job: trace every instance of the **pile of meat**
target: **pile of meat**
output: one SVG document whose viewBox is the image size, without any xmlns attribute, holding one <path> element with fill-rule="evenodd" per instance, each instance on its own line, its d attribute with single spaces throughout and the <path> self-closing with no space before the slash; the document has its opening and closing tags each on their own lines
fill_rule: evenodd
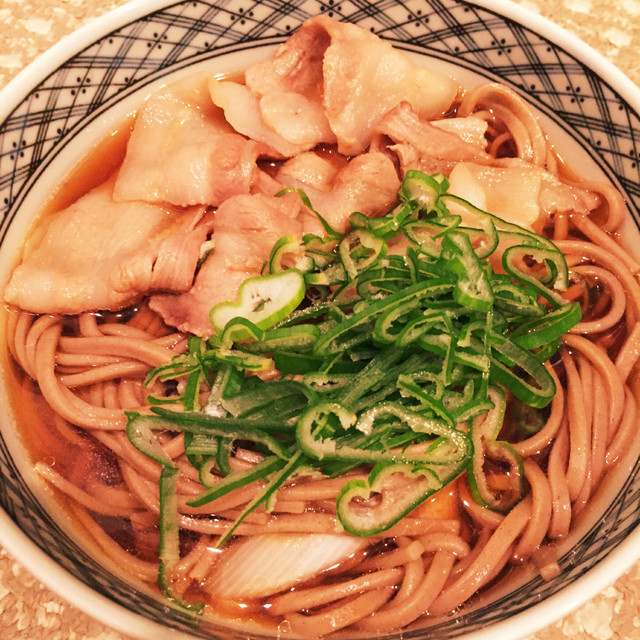
<svg viewBox="0 0 640 640">
<path fill-rule="evenodd" d="M 278 49 L 274 56 L 247 69 L 242 83 L 202 74 L 167 86 L 140 106 L 122 165 L 110 179 L 55 215 L 47 216 L 25 247 L 22 263 L 16 268 L 5 292 L 6 301 L 31 312 L 72 314 L 86 311 L 123 308 L 145 297 L 169 325 L 206 337 L 212 332 L 208 312 L 217 301 L 235 298 L 240 281 L 259 272 L 274 243 L 283 236 L 323 232 L 319 222 L 295 191 L 277 196 L 286 186 L 304 190 L 316 210 L 336 229 L 344 230 L 354 210 L 373 216 L 385 214 L 394 204 L 402 175 L 410 168 L 450 175 L 453 168 L 464 163 L 467 173 L 488 164 L 484 119 L 445 117 L 460 96 L 460 88 L 455 80 L 424 67 L 371 32 L 321 16 L 309 20 Z"/>
</svg>

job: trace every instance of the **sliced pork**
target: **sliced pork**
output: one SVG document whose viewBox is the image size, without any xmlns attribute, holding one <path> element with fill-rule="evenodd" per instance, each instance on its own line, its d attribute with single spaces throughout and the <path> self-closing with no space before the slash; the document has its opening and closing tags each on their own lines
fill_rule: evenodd
<svg viewBox="0 0 640 640">
<path fill-rule="evenodd" d="M 308 20 L 290 39 L 280 47 L 273 58 L 252 66 L 245 74 L 247 91 L 256 98 L 252 107 L 244 94 L 241 108 L 244 114 L 251 112 L 266 127 L 291 143 L 300 138 L 302 128 L 298 123 L 305 123 L 308 137 L 312 131 L 318 142 L 337 142 L 339 151 L 347 155 L 357 155 L 368 148 L 377 122 L 390 110 L 402 101 L 407 101 L 421 118 L 430 119 L 441 117 L 450 107 L 460 88 L 451 78 L 415 63 L 407 55 L 373 34 L 354 25 L 335 21 L 326 16 L 318 16 Z M 241 128 L 236 129 L 247 135 L 246 122 Z M 305 104 L 305 116 L 301 116 L 301 106 Z M 282 153 L 287 158 L 294 153 Z M 214 97 L 216 104 L 222 103 Z"/>
<path fill-rule="evenodd" d="M 448 174 L 455 164 L 462 161 L 474 161 L 478 163 L 488 163 L 491 159 L 484 149 L 486 143 L 476 130 L 480 127 L 475 118 L 465 129 L 459 122 L 456 129 L 452 125 L 444 126 L 440 120 L 435 125 L 421 117 L 408 102 L 403 102 L 392 109 L 377 125 L 376 133 L 387 137 L 394 142 L 390 148 L 398 155 L 403 175 L 408 169 L 417 169 L 429 174 L 442 172 Z"/>
<path fill-rule="evenodd" d="M 531 229 L 538 218 L 556 213 L 587 213 L 599 204 L 598 196 L 594 193 L 582 188 L 565 184 L 544 169 L 524 161 L 512 159 L 504 159 L 501 166 L 489 166 L 466 162 L 458 163 L 450 173 L 450 192 L 470 202 L 476 206 L 506 220 Z M 462 215 L 464 220 L 473 225 L 477 220 L 466 209 L 449 206 L 452 210 Z"/>
<path fill-rule="evenodd" d="M 456 117 L 434 120 L 429 123 L 433 126 L 457 135 L 463 142 L 476 146 L 480 150 L 485 151 L 488 142 L 486 136 L 488 125 L 487 121 L 481 118 L 474 116 L 468 116 L 466 117 Z"/>
<path fill-rule="evenodd" d="M 234 130 L 247 137 L 261 142 L 269 147 L 272 157 L 281 158 L 290 157 L 307 150 L 315 145 L 317 141 L 310 144 L 296 144 L 285 139 L 277 132 L 265 124 L 262 119 L 259 100 L 245 85 L 231 81 L 212 78 L 209 84 L 211 98 L 214 104 L 223 109 L 226 118 Z"/>
<path fill-rule="evenodd" d="M 321 100 L 323 88 L 323 64 L 325 53 L 331 42 L 331 36 L 325 20 L 312 18 L 307 21 L 284 42 L 270 59 L 253 64 L 245 73 L 245 80 L 247 85 L 255 95 L 260 97 L 271 92 L 295 92 L 316 100 Z"/>
<path fill-rule="evenodd" d="M 142 295 L 156 290 L 184 291 L 191 286 L 202 246 L 210 232 L 210 220 L 205 216 L 203 207 L 182 208 L 138 202 L 114 202 L 112 195 L 114 182 L 110 180 L 91 191 L 67 208 L 48 218 L 42 231 L 26 246 L 22 262 L 14 271 L 5 291 L 5 300 L 29 312 L 70 314 L 103 309 L 117 309 L 132 303 Z"/>
<path fill-rule="evenodd" d="M 400 184 L 395 165 L 388 155 L 380 152 L 372 151 L 358 155 L 341 166 L 318 157 L 312 153 L 299 156 L 285 163 L 276 175 L 276 179 L 284 185 L 300 188 L 307 194 L 313 206 L 336 230 L 343 231 L 347 230 L 349 217 L 355 210 L 370 216 L 380 216 L 387 212 L 397 199 L 397 194 Z"/>
<path fill-rule="evenodd" d="M 124 162 L 120 170 L 114 193 L 115 199 L 121 201 L 141 200 L 154 203 L 165 202 L 180 206 L 200 204 L 216 206 L 230 196 L 249 192 L 256 178 L 258 156 L 266 150 L 259 143 L 241 136 L 225 121 L 221 111 L 214 108 L 209 96 L 205 78 L 193 87 L 182 83 L 168 88 L 149 98 L 137 115 Z"/>
<path fill-rule="evenodd" d="M 375 126 L 386 113 L 401 102 L 408 102 L 421 119 L 431 119 L 440 117 L 448 110 L 458 93 L 459 87 L 451 78 L 415 63 L 405 54 L 373 34 L 354 25 L 336 22 L 325 16 L 313 18 L 324 26 L 331 37 L 331 44 L 327 50 L 323 61 L 324 87 L 323 100 L 327 117 L 338 140 L 339 151 L 352 156 L 361 152 L 369 146 Z"/>
<path fill-rule="evenodd" d="M 239 285 L 245 278 L 259 274 L 275 242 L 280 238 L 287 235 L 302 236 L 302 227 L 297 218 L 300 208 L 300 200 L 296 194 L 275 197 L 257 194 L 234 196 L 225 201 L 218 209 L 214 217 L 214 248 L 202 266 L 191 289 L 182 295 L 157 295 L 151 298 L 150 307 L 161 314 L 167 323 L 180 329 L 202 336 L 209 336 L 213 330 L 208 316 L 211 308 L 217 302 L 236 299 Z"/>
</svg>

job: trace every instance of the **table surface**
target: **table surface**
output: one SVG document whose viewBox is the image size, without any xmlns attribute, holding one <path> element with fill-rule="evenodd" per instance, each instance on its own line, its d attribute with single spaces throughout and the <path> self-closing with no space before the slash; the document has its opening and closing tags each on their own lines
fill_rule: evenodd
<svg viewBox="0 0 640 640">
<path fill-rule="evenodd" d="M 38 581 L 0 546 L 0 637 L 4 640 L 125 640 L 125 636 L 94 620 L 63 600 Z M 26 65 L 62 37 L 94 18 L 118 6 L 125 4 L 124 0 L 0 0 L 0 89 Z M 548 18 L 577 35 L 615 64 L 640 86 L 640 0 L 515 0 L 519 4 Z M 528 640 L 640 640 L 640 561 L 611 586 L 603 586 L 603 591 L 592 600 L 552 626 L 529 636 Z"/>
</svg>

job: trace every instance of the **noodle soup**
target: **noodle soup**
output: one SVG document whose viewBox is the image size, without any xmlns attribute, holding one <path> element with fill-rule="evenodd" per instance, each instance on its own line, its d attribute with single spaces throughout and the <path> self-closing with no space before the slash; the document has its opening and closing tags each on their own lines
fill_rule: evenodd
<svg viewBox="0 0 640 640">
<path fill-rule="evenodd" d="M 567 539 L 606 475 L 632 445 L 637 395 L 631 390 L 640 308 L 636 259 L 615 239 L 627 211 L 615 189 L 574 176 L 563 166 L 527 104 L 504 85 L 486 84 L 464 90 L 453 79 L 415 64 L 366 32 L 321 18 L 310 21 L 271 58 L 248 69 L 244 81 L 197 76 L 164 88 L 140 106 L 122 148 L 122 163 L 85 193 L 60 193 L 61 205 L 43 216 L 7 286 L 9 348 L 19 373 L 18 412 L 39 476 L 57 490 L 69 512 L 112 562 L 177 607 L 296 636 L 315 637 L 333 632 L 381 633 L 430 624 L 474 605 L 490 590 L 500 591 L 515 567 L 530 566 L 549 579 L 559 572 L 553 549 Z"/>
</svg>

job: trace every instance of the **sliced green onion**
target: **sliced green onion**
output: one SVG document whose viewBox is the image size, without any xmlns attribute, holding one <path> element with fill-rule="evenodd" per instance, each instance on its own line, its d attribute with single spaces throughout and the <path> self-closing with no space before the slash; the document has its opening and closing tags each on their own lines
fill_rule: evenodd
<svg viewBox="0 0 640 640">
<path fill-rule="evenodd" d="M 245 318 L 262 329 L 271 327 L 297 308 L 305 294 L 305 286 L 304 277 L 301 272 L 296 269 L 289 269 L 282 272 L 264 276 L 257 276 L 249 278 L 240 285 L 237 302 L 222 302 L 217 304 L 211 309 L 210 318 L 213 325 L 217 332 L 221 333 L 229 321 L 239 316 Z"/>
<path fill-rule="evenodd" d="M 188 504 L 197 508 L 250 483 L 260 482 L 260 490 L 216 544 L 223 545 L 252 510 L 262 506 L 270 512 L 280 487 L 301 473 L 340 477 L 356 468 L 368 474 L 367 480 L 346 478 L 335 505 L 343 529 L 356 536 L 378 535 L 465 471 L 473 497 L 483 506 L 504 513 L 524 495 L 522 460 L 503 434 L 507 397 L 537 417 L 555 395 L 555 384 L 544 363 L 558 350 L 563 335 L 581 319 L 580 306 L 561 297 L 569 278 L 565 259 L 550 240 L 503 220 L 447 192 L 447 177 L 408 171 L 395 204 L 377 219 L 353 212 L 347 233 L 339 233 L 315 210 L 305 192 L 288 188 L 280 194 L 295 191 L 323 225 L 325 236 L 283 237 L 274 246 L 267 264 L 268 275 L 249 278 L 239 288 L 237 300 L 218 303 L 210 310 L 214 335 L 206 341 L 190 338 L 186 352 L 148 373 L 146 384 L 176 380 L 181 394 L 155 398 L 152 416 L 129 411 L 126 435 L 140 451 L 163 466 L 161 494 L 161 584 L 171 598 L 170 572 L 177 558 L 176 468 L 155 434 L 161 431 L 185 434 L 185 453 L 198 472 L 203 489 Z M 261 462 L 239 472 L 233 463 L 239 443 L 261 457 Z M 451 202 L 470 211 L 479 220 L 475 227 L 463 226 L 461 216 L 446 207 Z M 492 483 L 492 466 L 508 469 L 509 485 L 501 488 Z M 505 274 L 493 272 L 501 257 Z M 203 408 L 200 398 L 209 393 Z"/>
</svg>

